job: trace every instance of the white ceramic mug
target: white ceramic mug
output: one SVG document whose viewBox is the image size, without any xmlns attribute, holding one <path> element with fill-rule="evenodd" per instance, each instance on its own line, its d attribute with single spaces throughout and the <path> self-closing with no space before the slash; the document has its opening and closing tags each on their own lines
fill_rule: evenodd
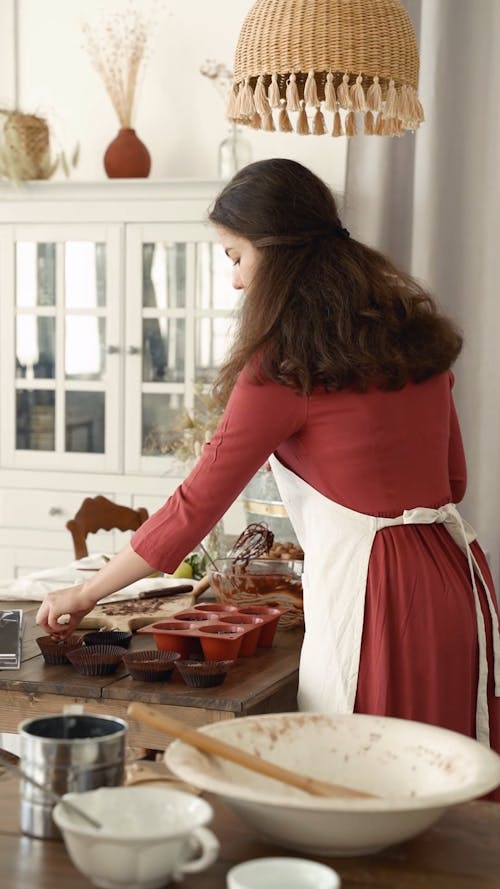
<svg viewBox="0 0 500 889">
<path fill-rule="evenodd" d="M 340 889 L 341 883 L 339 875 L 330 867 L 311 860 L 289 857 L 269 857 L 247 861 L 233 867 L 227 874 L 227 889 L 286 889 L 330 889 Z"/>
<path fill-rule="evenodd" d="M 54 808 L 53 817 L 62 833 L 67 850 L 75 866 L 97 886 L 116 889 L 159 889 L 173 880 L 182 879 L 183 875 L 207 869 L 218 858 L 219 844 L 214 834 L 204 826 L 212 819 L 213 810 L 207 802 L 192 794 L 163 787 L 144 785 L 118 788 L 105 788 L 85 793 L 64 796 L 102 824 L 101 829 L 95 829 L 59 804 Z"/>
</svg>

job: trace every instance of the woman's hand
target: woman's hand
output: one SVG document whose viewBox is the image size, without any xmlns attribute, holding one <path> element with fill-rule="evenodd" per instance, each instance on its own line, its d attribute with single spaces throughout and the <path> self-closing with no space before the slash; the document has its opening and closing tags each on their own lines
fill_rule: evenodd
<svg viewBox="0 0 500 889">
<path fill-rule="evenodd" d="M 116 555 L 90 580 L 83 584 L 48 593 L 38 611 L 35 622 L 49 634 L 63 639 L 68 637 L 80 623 L 83 618 L 100 600 L 138 580 L 151 574 L 155 569 L 133 551 L 129 544 L 121 552 Z"/>
<path fill-rule="evenodd" d="M 86 584 L 81 584 L 72 587 L 51 592 L 47 594 L 37 613 L 36 622 L 45 632 L 61 639 L 67 638 L 78 626 L 83 618 L 95 606 L 95 601 L 86 591 Z"/>
</svg>

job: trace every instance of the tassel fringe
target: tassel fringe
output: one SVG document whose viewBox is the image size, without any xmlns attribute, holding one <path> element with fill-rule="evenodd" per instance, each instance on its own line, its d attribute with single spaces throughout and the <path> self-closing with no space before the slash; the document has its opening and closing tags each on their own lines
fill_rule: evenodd
<svg viewBox="0 0 500 889">
<path fill-rule="evenodd" d="M 334 115 L 332 134 L 333 137 L 336 137 L 344 135 L 340 113 L 337 109 Z"/>
<path fill-rule="evenodd" d="M 305 102 L 302 100 L 300 103 L 300 109 L 296 124 L 296 130 L 297 134 L 302 135 L 308 135 L 310 132 L 309 127 L 308 120 L 305 108 Z"/>
<path fill-rule="evenodd" d="M 347 136 L 353 136 L 357 134 L 357 129 L 354 111 L 350 111 L 346 116 L 345 125 L 345 132 Z"/>
<path fill-rule="evenodd" d="M 283 99 L 281 106 L 279 114 L 278 126 L 280 132 L 293 132 L 293 127 L 288 114 L 286 107 L 285 101 Z"/>
<path fill-rule="evenodd" d="M 286 89 L 286 106 L 288 111 L 300 111 L 298 88 L 296 82 L 296 75 L 292 72 L 288 81 Z"/>
<path fill-rule="evenodd" d="M 268 97 L 271 108 L 279 108 L 281 99 L 280 95 L 278 82 L 276 74 L 273 74 L 269 88 L 269 92 Z"/>
<path fill-rule="evenodd" d="M 318 105 L 313 120 L 312 133 L 315 135 L 322 135 L 327 132 L 326 127 L 324 116 Z"/>
<path fill-rule="evenodd" d="M 263 131 L 273 132 L 277 131 L 274 122 L 273 116 L 271 110 L 266 114 L 261 117 L 261 127 Z"/>
<path fill-rule="evenodd" d="M 367 106 L 370 111 L 377 112 L 381 110 L 382 104 L 382 91 L 379 82 L 378 76 L 375 76 L 372 83 L 367 90 L 366 97 Z"/>
<path fill-rule="evenodd" d="M 315 77 L 313 71 L 309 71 L 304 87 L 304 98 L 307 105 L 313 106 L 317 106 L 319 102 Z"/>
<path fill-rule="evenodd" d="M 350 109 L 352 106 L 352 102 L 350 97 L 349 86 L 349 74 L 345 73 L 341 82 L 337 89 L 337 100 L 341 108 L 346 109 Z"/>
<path fill-rule="evenodd" d="M 243 88 L 238 95 L 237 107 L 238 117 L 251 119 L 256 111 L 253 92 L 247 77 Z"/>
<path fill-rule="evenodd" d="M 257 113 L 262 116 L 269 114 L 271 109 L 264 84 L 264 79 L 262 75 L 260 75 L 257 81 L 254 92 L 254 102 Z"/>
<path fill-rule="evenodd" d="M 394 80 L 390 79 L 388 87 L 385 105 L 384 116 L 387 119 L 392 119 L 396 117 L 397 113 L 397 109 L 398 99 L 397 92 L 395 87 Z"/>
<path fill-rule="evenodd" d="M 339 83 L 340 73 L 328 71 L 324 80 L 310 70 L 304 82 L 301 75 L 291 71 L 285 83 L 285 76 L 281 74 L 261 75 L 257 77 L 246 77 L 238 83 L 234 83 L 229 93 L 226 116 L 229 120 L 266 131 L 296 132 L 301 135 L 321 135 L 329 132 L 335 137 L 342 135 L 353 136 L 360 132 L 369 135 L 401 136 L 408 131 L 416 131 L 425 118 L 423 109 L 414 86 L 396 83 L 394 79 L 380 81 L 379 76 L 368 77 L 361 72 L 354 73 L 344 72 Z M 320 99 L 317 92 L 324 89 L 324 97 Z M 306 108 L 315 109 L 308 115 Z M 302 82 L 304 86 L 303 98 L 301 98 Z M 362 124 L 359 115 L 364 115 Z"/>
<path fill-rule="evenodd" d="M 237 99 L 238 89 L 236 85 L 234 85 L 230 91 L 226 114 L 229 121 L 237 120 Z"/>
<path fill-rule="evenodd" d="M 367 110 L 365 95 L 362 83 L 362 76 L 359 74 L 354 85 L 350 87 L 349 93 L 353 110 L 363 112 Z"/>
<path fill-rule="evenodd" d="M 333 75 L 330 71 L 327 75 L 325 86 L 325 108 L 327 111 L 336 112 L 338 109 L 338 105 L 333 79 Z"/>
</svg>

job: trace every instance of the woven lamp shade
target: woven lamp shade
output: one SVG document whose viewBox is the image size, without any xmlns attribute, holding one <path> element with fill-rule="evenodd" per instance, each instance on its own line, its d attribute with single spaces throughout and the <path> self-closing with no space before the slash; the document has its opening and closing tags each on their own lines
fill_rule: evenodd
<svg viewBox="0 0 500 889">
<path fill-rule="evenodd" d="M 227 112 L 228 120 L 263 130 L 295 131 L 301 134 L 355 135 L 360 129 L 369 135 L 401 135 L 408 130 L 416 130 L 424 119 L 423 109 L 417 95 L 419 60 L 413 23 L 400 0 L 256 0 L 243 22 L 235 53 L 233 89 L 230 94 Z"/>
</svg>

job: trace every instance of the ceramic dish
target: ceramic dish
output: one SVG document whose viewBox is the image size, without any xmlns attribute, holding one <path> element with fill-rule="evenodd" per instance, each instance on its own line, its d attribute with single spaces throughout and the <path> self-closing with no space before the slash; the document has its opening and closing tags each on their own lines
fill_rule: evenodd
<svg viewBox="0 0 500 889">
<path fill-rule="evenodd" d="M 366 855 L 406 840 L 431 826 L 449 807 L 481 796 L 496 788 L 500 781 L 500 756 L 478 742 L 455 732 L 413 721 L 359 714 L 326 715 L 317 713 L 296 712 L 243 717 L 203 726 L 200 730 L 230 744 L 307 776 L 337 783 L 373 794 L 374 798 L 318 797 L 249 771 L 229 761 L 206 755 L 177 739 L 166 749 L 165 760 L 171 771 L 183 780 L 219 796 L 254 829 L 268 840 L 296 851 L 319 855 Z"/>
<path fill-rule="evenodd" d="M 67 851 L 73 863 L 94 885 L 108 889 L 162 889 L 173 880 L 181 880 L 183 875 L 196 873 L 210 866 L 218 857 L 219 845 L 216 836 L 206 827 L 214 815 L 210 804 L 192 794 L 164 787 L 152 786 L 102 788 L 86 792 L 66 794 L 66 798 L 103 824 L 100 829 L 93 828 L 59 804 L 54 808 L 53 817 L 62 834 Z"/>
</svg>

